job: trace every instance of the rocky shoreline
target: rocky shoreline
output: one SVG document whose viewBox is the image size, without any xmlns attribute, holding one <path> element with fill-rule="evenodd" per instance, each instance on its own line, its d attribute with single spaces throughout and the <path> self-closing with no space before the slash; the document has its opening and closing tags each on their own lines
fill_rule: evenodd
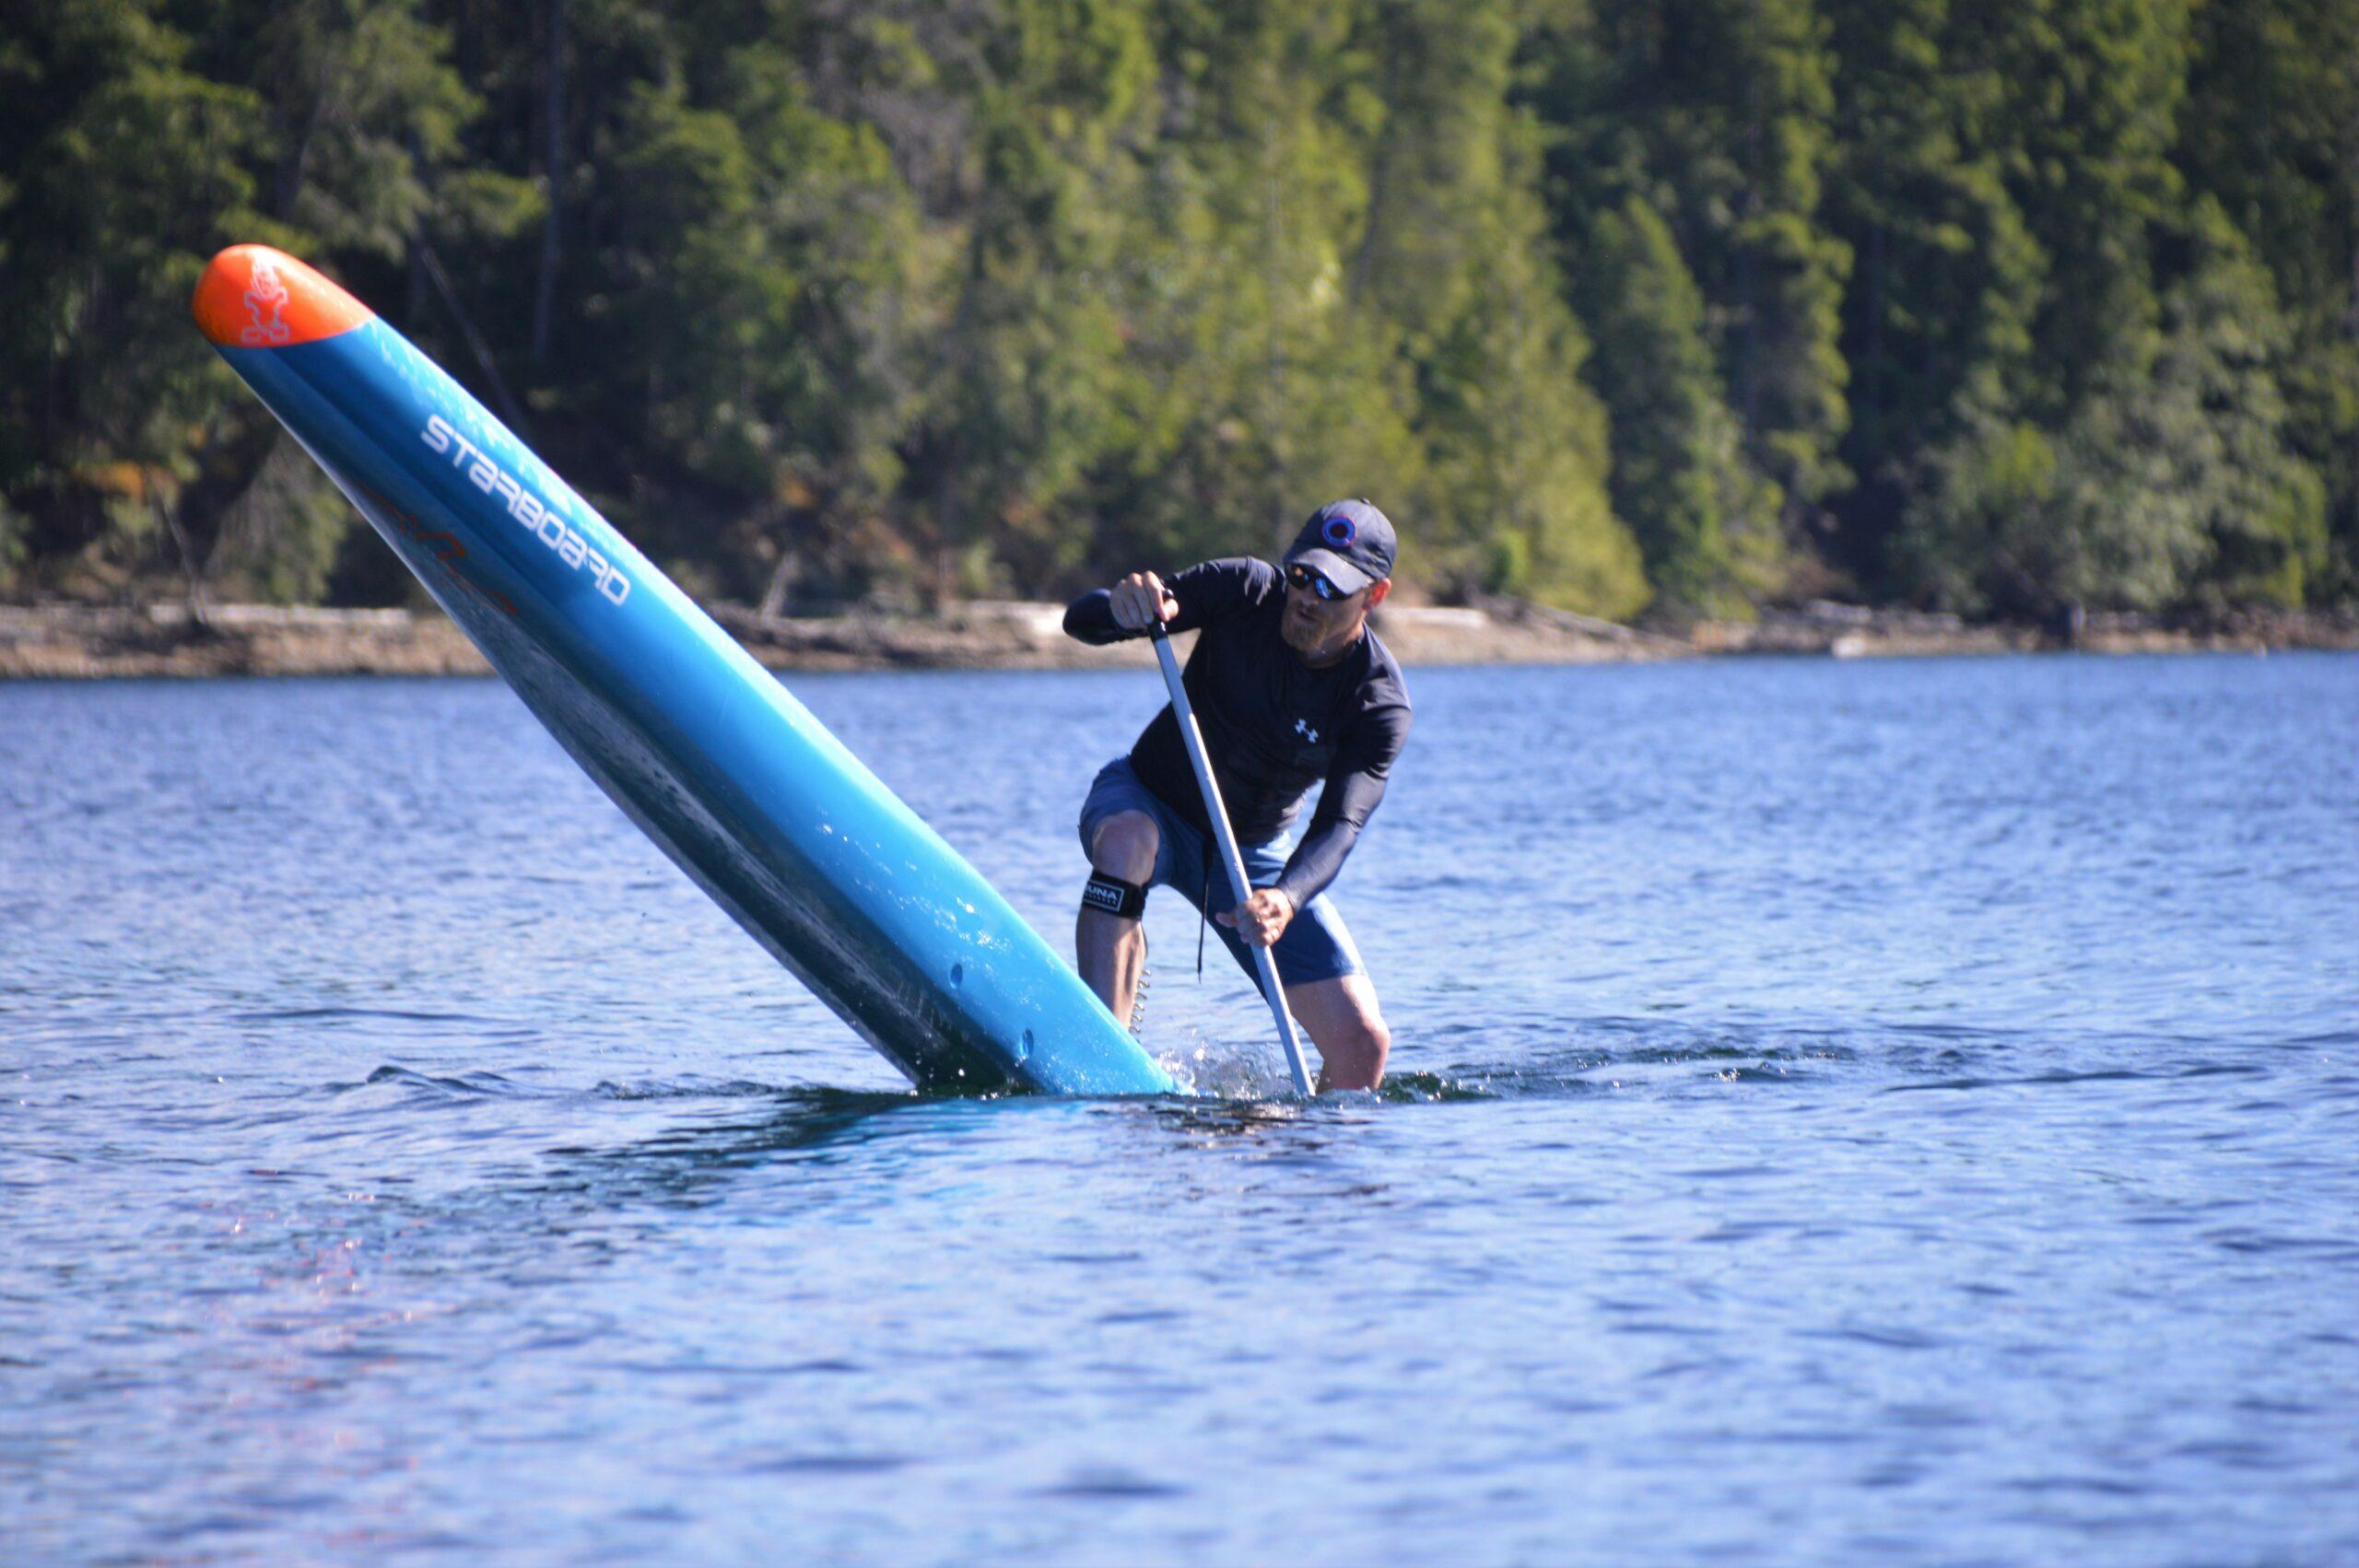
<svg viewBox="0 0 2359 1568">
<path fill-rule="evenodd" d="M 1494 600 L 1474 607 L 1388 607 L 1376 617 L 1379 632 L 1405 664 L 1421 665 L 1612 662 L 1711 656 L 1907 657 L 2065 650 L 2110 653 L 2359 649 L 2359 611 L 2256 612 L 2196 626 L 2139 616 L 2092 614 L 2071 628 L 1966 624 L 1954 616 L 1824 603 L 1766 613 L 1755 623 L 1704 622 L 1682 636 L 1633 628 L 1514 601 Z M 488 667 L 461 630 L 437 613 L 243 605 L 212 605 L 200 616 L 182 603 L 139 606 L 0 606 L 0 679 L 486 674 Z M 741 606 L 712 606 L 714 616 L 767 667 L 784 671 L 1117 668 L 1152 662 L 1144 644 L 1092 649 L 1062 637 L 1059 604 L 1013 602 L 967 604 L 929 617 L 862 612 L 768 618 Z"/>
</svg>

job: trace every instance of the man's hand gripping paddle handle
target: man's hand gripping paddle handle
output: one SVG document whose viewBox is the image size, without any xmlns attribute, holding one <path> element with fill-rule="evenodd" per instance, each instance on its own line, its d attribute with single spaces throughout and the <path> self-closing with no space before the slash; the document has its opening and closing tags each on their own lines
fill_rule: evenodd
<svg viewBox="0 0 2359 1568">
<path fill-rule="evenodd" d="M 1165 624 L 1157 617 L 1149 627 L 1151 637 L 1230 886 L 1241 897 L 1250 894 L 1243 861 L 1209 763 L 1201 731 L 1185 691 L 1180 671 L 1171 649 Z M 1271 948 L 1248 942 L 1257 977 L 1277 1026 L 1280 1041 L 1297 1093 L 1309 1097 L 1314 1091 L 1293 1021 L 1288 1013 Z"/>
</svg>

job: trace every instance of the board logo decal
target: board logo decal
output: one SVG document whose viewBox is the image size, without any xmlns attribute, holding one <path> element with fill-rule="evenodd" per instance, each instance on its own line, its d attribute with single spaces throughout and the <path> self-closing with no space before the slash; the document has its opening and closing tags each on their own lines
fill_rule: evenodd
<svg viewBox="0 0 2359 1568">
<path fill-rule="evenodd" d="M 240 332 L 241 342 L 249 346 L 276 346 L 289 342 L 293 331 L 283 318 L 283 310 L 291 296 L 274 261 L 266 254 L 257 254 L 253 259 L 244 299 L 249 322 Z"/>
<path fill-rule="evenodd" d="M 629 579 L 595 549 L 557 509 L 541 501 L 492 458 L 455 430 L 440 415 L 430 415 L 420 439 L 437 454 L 451 454 L 452 467 L 461 469 L 479 490 L 501 499 L 510 517 L 530 532 L 570 569 L 588 572 L 601 595 L 616 606 L 624 604 L 632 590 Z"/>
</svg>

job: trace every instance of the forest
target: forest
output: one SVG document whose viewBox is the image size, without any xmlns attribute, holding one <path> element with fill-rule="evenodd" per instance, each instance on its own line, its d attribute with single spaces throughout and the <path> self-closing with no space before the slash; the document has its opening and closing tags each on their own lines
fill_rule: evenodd
<svg viewBox="0 0 2359 1568">
<path fill-rule="evenodd" d="M 2330 0 L 0 0 L 0 601 L 399 604 L 416 592 L 400 566 L 194 330 L 187 298 L 205 259 L 230 242 L 268 241 L 334 275 L 434 356 L 694 594 L 789 614 L 804 606 L 1057 597 L 1128 568 L 1273 549 L 1323 499 L 1368 496 L 1401 525 L 1402 585 L 1445 604 L 1505 594 L 1615 620 L 1739 619 L 1808 596 L 2032 621 L 2083 608 L 2192 614 L 2359 599 L 2359 4 Z"/>
</svg>

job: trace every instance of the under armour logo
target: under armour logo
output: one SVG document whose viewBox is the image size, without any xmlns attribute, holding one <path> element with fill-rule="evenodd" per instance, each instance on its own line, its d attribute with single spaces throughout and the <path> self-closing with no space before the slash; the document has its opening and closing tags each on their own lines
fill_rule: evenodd
<svg viewBox="0 0 2359 1568">
<path fill-rule="evenodd" d="M 1309 726 L 1305 720 L 1297 719 L 1294 726 L 1296 732 L 1305 738 L 1307 742 L 1312 744 L 1318 743 L 1319 734 L 1317 730 Z"/>
</svg>

